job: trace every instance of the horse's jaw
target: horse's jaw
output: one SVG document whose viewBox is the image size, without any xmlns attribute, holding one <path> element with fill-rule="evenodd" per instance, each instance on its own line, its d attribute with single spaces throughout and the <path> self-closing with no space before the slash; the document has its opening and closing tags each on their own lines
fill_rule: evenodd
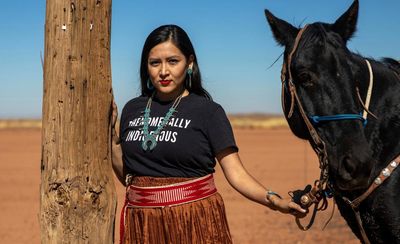
<svg viewBox="0 0 400 244">
<path fill-rule="evenodd" d="M 369 185 L 368 180 L 365 184 L 365 182 L 353 181 L 349 181 L 337 180 L 333 177 L 330 177 L 331 180 L 332 178 L 332 184 L 336 192 L 342 195 L 347 195 L 351 193 L 353 194 L 356 191 L 362 192 L 362 191 L 366 190 Z"/>
<path fill-rule="evenodd" d="M 300 139 L 305 140 L 309 140 L 311 139 L 310 134 L 304 122 L 298 113 L 293 113 L 292 117 L 288 118 L 288 117 L 285 113 L 285 117 L 291 131 L 294 135 Z"/>
</svg>

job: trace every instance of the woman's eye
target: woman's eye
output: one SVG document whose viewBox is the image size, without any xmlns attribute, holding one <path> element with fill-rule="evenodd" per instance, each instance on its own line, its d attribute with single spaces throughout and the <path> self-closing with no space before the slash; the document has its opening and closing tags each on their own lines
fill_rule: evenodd
<svg viewBox="0 0 400 244">
<path fill-rule="evenodd" d="M 153 61 L 149 61 L 149 64 L 152 66 L 157 66 L 160 62 L 155 60 Z"/>
<path fill-rule="evenodd" d="M 168 61 L 170 64 L 174 64 L 173 65 L 178 63 L 180 61 L 176 59 L 172 59 Z"/>
</svg>

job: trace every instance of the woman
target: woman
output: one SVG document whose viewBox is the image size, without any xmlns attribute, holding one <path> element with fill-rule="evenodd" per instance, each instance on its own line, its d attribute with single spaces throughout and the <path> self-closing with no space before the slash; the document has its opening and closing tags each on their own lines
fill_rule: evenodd
<svg viewBox="0 0 400 244">
<path fill-rule="evenodd" d="M 202 87 L 200 71 L 194 49 L 188 36 L 180 27 L 173 25 L 165 25 L 154 30 L 146 39 L 142 53 L 140 71 L 142 95 L 129 101 L 124 107 L 121 116 L 120 127 L 121 145 L 116 135 L 113 144 L 113 169 L 122 183 L 126 177 L 127 193 L 121 224 L 121 243 L 232 243 L 226 218 L 223 200 L 216 190 L 212 176 L 217 158 L 228 181 L 236 190 L 249 199 L 283 213 L 291 213 L 295 215 L 304 215 L 305 210 L 288 199 L 282 199 L 278 194 L 268 190 L 253 178 L 244 168 L 239 157 L 231 126 L 224 111 L 220 105 L 212 101 L 208 92 Z M 116 118 L 116 107 L 114 107 L 114 122 Z"/>
</svg>

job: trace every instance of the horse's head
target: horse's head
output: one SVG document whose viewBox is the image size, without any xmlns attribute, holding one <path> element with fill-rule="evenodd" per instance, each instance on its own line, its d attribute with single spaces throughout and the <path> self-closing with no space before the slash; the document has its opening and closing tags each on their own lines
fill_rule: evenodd
<svg viewBox="0 0 400 244">
<path fill-rule="evenodd" d="M 276 17 L 269 11 L 265 10 L 266 17 L 276 40 L 279 44 L 285 47 L 283 75 L 285 79 L 283 91 L 284 95 L 284 112 L 293 133 L 300 138 L 311 140 L 309 131 L 299 110 L 299 105 L 290 94 L 288 86 L 289 78 L 296 89 L 297 95 L 307 117 L 318 115 L 319 116 L 346 114 L 358 115 L 364 110 L 357 97 L 355 77 L 359 71 L 346 44 L 355 31 L 358 14 L 358 1 L 356 0 L 346 12 L 332 24 L 328 24 L 319 22 L 311 24 L 299 35 L 300 29 Z M 340 120 L 325 122 L 314 125 L 320 138 L 325 142 L 328 155 L 330 178 L 338 191 L 347 191 L 367 188 L 371 169 L 372 154 L 364 133 L 364 127 L 362 119 L 358 116 L 358 119 Z"/>
</svg>

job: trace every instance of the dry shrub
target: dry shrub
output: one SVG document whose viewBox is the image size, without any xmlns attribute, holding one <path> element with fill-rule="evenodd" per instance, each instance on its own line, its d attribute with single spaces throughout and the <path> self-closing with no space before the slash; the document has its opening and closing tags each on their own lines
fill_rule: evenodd
<svg viewBox="0 0 400 244">
<path fill-rule="evenodd" d="M 234 128 L 239 128 L 260 129 L 271 129 L 275 128 L 288 127 L 287 123 L 284 117 L 264 116 L 257 115 L 255 116 L 246 116 L 240 115 L 242 116 L 229 116 L 229 119 L 231 123 Z"/>
</svg>

